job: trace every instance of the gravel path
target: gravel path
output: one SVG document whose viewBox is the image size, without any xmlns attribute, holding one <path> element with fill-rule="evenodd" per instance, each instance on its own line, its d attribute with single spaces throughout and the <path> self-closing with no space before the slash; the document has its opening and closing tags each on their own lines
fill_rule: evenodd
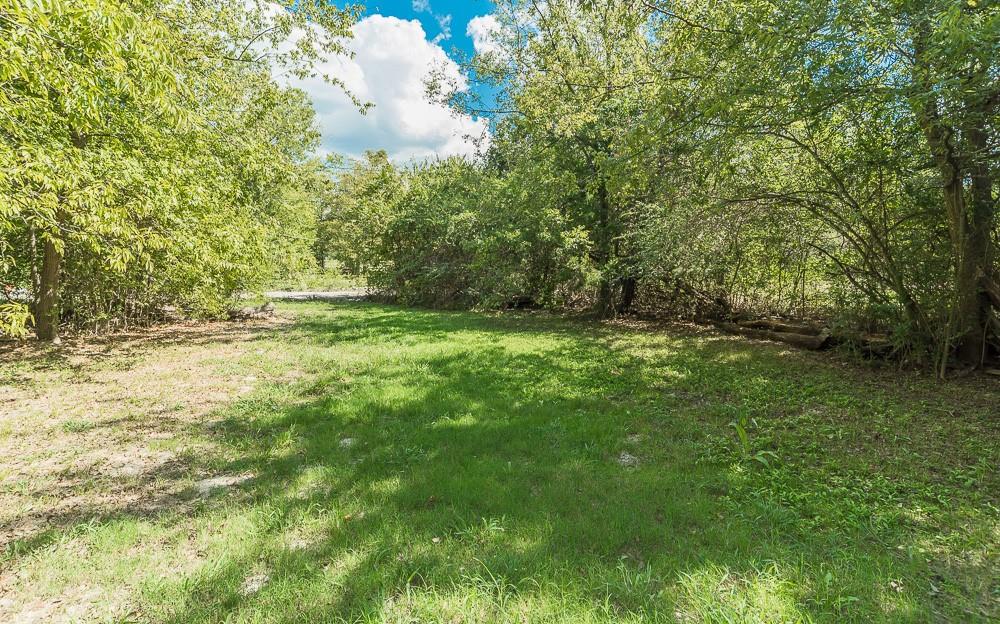
<svg viewBox="0 0 1000 624">
<path fill-rule="evenodd" d="M 325 301 L 337 301 L 356 300 L 364 298 L 368 293 L 367 289 L 361 288 L 348 289 L 332 291 L 272 291 L 264 293 L 269 299 L 306 301 L 310 300 Z"/>
</svg>

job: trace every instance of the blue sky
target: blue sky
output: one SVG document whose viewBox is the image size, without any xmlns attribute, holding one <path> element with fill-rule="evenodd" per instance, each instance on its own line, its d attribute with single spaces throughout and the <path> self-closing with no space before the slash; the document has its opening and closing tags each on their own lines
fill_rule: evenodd
<svg viewBox="0 0 1000 624">
<path fill-rule="evenodd" d="M 371 0 L 365 4 L 367 14 L 378 14 L 418 20 L 431 38 L 441 35 L 443 31 L 437 19 L 450 16 L 450 38 L 441 43 L 447 53 L 452 53 L 452 48 L 457 48 L 468 55 L 473 52 L 472 38 L 467 35 L 466 31 L 469 21 L 475 17 L 492 13 L 493 7 L 491 0 L 429 0 L 425 2 L 410 0 Z"/>
<path fill-rule="evenodd" d="M 359 99 L 375 104 L 367 115 L 361 115 L 339 89 L 317 78 L 293 82 L 309 94 L 317 113 L 323 137 L 321 153 L 337 153 L 356 158 L 369 149 L 384 149 L 398 162 L 456 155 L 472 155 L 476 149 L 476 139 L 489 138 L 488 120 L 456 115 L 449 108 L 426 101 L 423 82 L 432 67 L 459 81 L 460 73 L 456 61 L 462 54 L 473 54 L 477 44 L 482 48 L 492 23 L 490 15 L 494 8 L 491 0 L 368 0 L 365 13 L 354 29 L 354 38 L 350 45 L 355 54 L 353 59 L 331 58 L 319 68 L 320 72 L 341 79 Z"/>
</svg>

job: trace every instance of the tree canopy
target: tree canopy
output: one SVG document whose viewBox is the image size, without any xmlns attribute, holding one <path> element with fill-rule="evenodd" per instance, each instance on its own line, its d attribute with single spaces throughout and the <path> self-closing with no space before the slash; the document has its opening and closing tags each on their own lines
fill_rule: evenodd
<svg viewBox="0 0 1000 624">
<path fill-rule="evenodd" d="M 344 41 L 358 10 L 339 10 L 323 2 L 286 2 L 294 11 L 266 1 L 183 2 L 96 0 L 11 0 L 0 4 L 0 172 L 0 262 L 7 299 L 0 309 L 0 328 L 9 333 L 22 334 L 32 317 L 39 337 L 55 338 L 61 321 L 100 326 L 150 319 L 166 304 L 180 305 L 193 314 L 216 314 L 233 292 L 253 288 L 272 273 L 311 256 L 308 236 L 290 237 L 289 224 L 315 221 L 316 206 L 301 197 L 320 170 L 311 160 L 318 137 L 312 106 L 304 94 L 275 82 L 273 68 L 305 76 L 319 57 L 345 53 Z"/>
<path fill-rule="evenodd" d="M 1000 10 L 992 2 L 935 0 L 778 2 L 686 0 L 499 0 L 489 45 L 467 62 L 462 80 L 431 77 L 427 92 L 463 113 L 490 116 L 491 140 L 474 159 L 401 164 L 374 150 L 359 160 L 320 162 L 313 156 L 318 134 L 308 97 L 275 81 L 275 67 L 305 76 L 325 55 L 343 54 L 358 8 L 341 9 L 324 2 L 7 1 L 0 9 L 0 136 L 0 258 L 7 297 L 0 310 L 4 332 L 55 337 L 60 322 L 99 326 L 152 318 L 167 304 L 195 314 L 215 315 L 232 294 L 253 289 L 273 276 L 332 260 L 389 298 L 431 306 L 588 308 L 601 317 L 640 312 L 725 321 L 763 315 L 822 320 L 848 342 L 878 335 L 895 353 L 938 368 L 977 366 L 1000 355 L 1000 272 L 997 259 L 1000 72 Z M 468 80 L 487 88 L 465 90 Z"/>
<path fill-rule="evenodd" d="M 375 208 L 384 226 L 365 250 L 370 267 L 379 266 L 376 284 L 389 295 L 436 305 L 495 306 L 530 300 L 540 305 L 589 305 L 600 317 L 641 310 L 723 320 L 747 314 L 823 318 L 847 337 L 881 333 L 897 353 L 938 367 L 976 365 L 996 355 L 1000 340 L 997 240 L 998 111 L 1000 92 L 1000 10 L 990 3 L 925 0 L 899 2 L 607 1 L 553 0 L 545 3 L 505 0 L 497 3 L 498 26 L 488 50 L 468 62 L 468 77 L 490 84 L 490 102 L 439 83 L 431 90 L 463 112 L 489 112 L 494 118 L 492 144 L 479 162 L 465 166 L 443 163 L 403 171 L 403 190 Z"/>
</svg>

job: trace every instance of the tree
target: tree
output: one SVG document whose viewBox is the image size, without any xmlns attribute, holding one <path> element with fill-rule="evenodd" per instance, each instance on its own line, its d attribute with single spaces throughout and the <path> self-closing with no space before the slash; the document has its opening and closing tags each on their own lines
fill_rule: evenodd
<svg viewBox="0 0 1000 624">
<path fill-rule="evenodd" d="M 311 106 L 302 94 L 275 84 L 271 69 L 277 67 L 304 76 L 319 56 L 344 53 L 343 41 L 358 9 L 338 9 L 323 2 L 287 2 L 288 9 L 264 1 L 204 3 L 99 0 L 36 2 L 14 0 L 0 8 L 0 44 L 6 52 L 0 63 L 0 167 L 8 174 L 0 185 L 0 261 L 16 285 L 29 289 L 38 338 L 56 340 L 61 318 L 84 322 L 146 318 L 165 302 L 183 303 L 193 313 L 214 313 L 232 291 L 253 286 L 268 272 L 268 240 L 283 220 L 302 216 L 281 206 L 308 166 L 306 160 L 317 138 Z M 19 311 L 4 318 L 29 319 Z"/>
<path fill-rule="evenodd" d="M 445 306 L 504 306 L 527 300 L 551 306 L 587 306 L 602 316 L 621 314 L 638 305 L 656 312 L 717 320 L 757 314 L 821 317 L 843 342 L 891 345 L 897 355 L 947 367 L 971 368 L 1000 355 L 997 176 L 1000 16 L 990 3 L 925 0 L 880 3 L 824 0 L 793 2 L 678 0 L 665 1 L 507 0 L 497 3 L 496 26 L 486 50 L 466 63 L 466 78 L 486 83 L 486 90 L 466 90 L 437 76 L 428 90 L 465 113 L 492 114 L 492 142 L 480 160 L 400 168 L 372 159 L 339 178 L 330 215 L 343 242 L 338 253 L 384 293 L 406 302 Z"/>
<path fill-rule="evenodd" d="M 969 364 L 980 364 L 985 353 L 990 311 L 986 294 L 996 272 L 991 231 L 995 231 L 994 162 L 988 146 L 995 144 L 997 71 L 995 50 L 999 36 L 996 8 L 931 1 L 899 5 L 817 1 L 805 3 L 649 3 L 659 15 L 663 88 L 656 118 L 676 112 L 675 101 L 684 101 L 689 108 L 667 132 L 685 125 L 700 137 L 702 154 L 723 155 L 722 161 L 739 166 L 722 169 L 727 180 L 725 201 L 738 206 L 754 202 L 782 210 L 800 208 L 832 230 L 835 237 L 812 243 L 863 296 L 879 301 L 887 290 L 903 313 L 914 335 Z M 948 296 L 935 287 L 939 254 L 954 268 Z M 937 183 L 941 197 L 935 209 L 923 189 L 933 181 L 926 174 L 931 156 L 942 177 Z M 941 249 L 935 242 L 939 223 L 951 232 L 951 248 Z"/>
<path fill-rule="evenodd" d="M 627 208 L 635 199 L 621 194 L 628 186 L 612 178 L 627 150 L 622 138 L 634 123 L 646 94 L 651 34 L 648 28 L 648 10 L 632 2 L 618 1 L 583 3 L 565 0 L 543 3 L 525 3 L 514 0 L 497 4 L 502 26 L 495 34 L 497 50 L 474 61 L 469 70 L 500 88 L 499 108 L 510 117 L 512 131 L 529 150 L 523 153 L 526 159 L 557 163 L 560 169 L 574 174 L 577 182 L 570 195 L 560 200 L 572 221 L 589 232 L 591 259 L 596 269 L 594 309 L 599 316 L 612 316 L 628 308 L 635 289 L 631 253 L 623 234 L 628 230 Z M 453 101 L 467 111 L 476 111 L 481 104 L 453 93 Z"/>
</svg>

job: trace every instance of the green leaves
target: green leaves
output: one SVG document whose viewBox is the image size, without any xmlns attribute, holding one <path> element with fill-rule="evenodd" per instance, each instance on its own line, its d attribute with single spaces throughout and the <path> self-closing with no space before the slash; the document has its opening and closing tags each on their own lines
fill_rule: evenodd
<svg viewBox="0 0 1000 624">
<path fill-rule="evenodd" d="M 549 304 L 592 305 L 601 313 L 626 309 L 637 294 L 651 310 L 690 317 L 742 314 L 822 317 L 847 334 L 881 333 L 910 358 L 946 360 L 954 342 L 980 341 L 963 349 L 967 360 L 1000 353 L 1000 344 L 978 275 L 997 275 L 997 117 L 1000 104 L 1000 10 L 994 4 L 924 0 L 900 3 L 797 1 L 526 2 L 497 2 L 490 51 L 467 64 L 468 75 L 493 87 L 498 111 L 490 150 L 476 167 L 443 164 L 407 172 L 391 184 L 392 197 L 379 197 L 375 168 L 341 177 L 342 232 L 348 232 L 345 259 L 376 286 L 407 301 L 448 305 L 503 305 L 523 295 Z M 435 83 L 434 95 L 472 114 L 484 103 Z"/>
<path fill-rule="evenodd" d="M 21 303 L 11 302 L 0 303 L 0 335 L 5 335 L 17 338 L 24 338 L 28 333 L 28 326 L 33 321 L 33 317 L 30 312 L 27 305 Z"/>
<path fill-rule="evenodd" d="M 316 219 L 312 199 L 293 198 L 292 189 L 315 170 L 307 160 L 318 139 L 312 107 L 302 93 L 279 86 L 272 77 L 272 68 L 306 71 L 322 56 L 339 53 L 357 9 L 341 10 L 324 3 L 285 12 L 264 1 L 200 3 L 143 0 L 11 1 L 0 7 L 0 160 L 0 265 L 14 267 L 4 279 L 23 289 L 34 289 L 42 241 L 52 241 L 62 257 L 62 307 L 80 325 L 92 318 L 149 318 L 166 302 L 185 304 L 192 314 L 214 313 L 234 291 L 254 288 L 269 276 L 276 257 L 289 257 L 276 241 L 284 231 Z"/>
</svg>

